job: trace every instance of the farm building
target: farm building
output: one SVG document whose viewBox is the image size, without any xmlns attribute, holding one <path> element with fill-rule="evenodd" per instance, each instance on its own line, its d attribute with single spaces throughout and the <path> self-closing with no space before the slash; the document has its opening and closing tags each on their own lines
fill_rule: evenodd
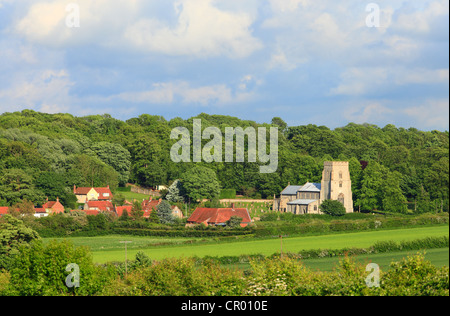
<svg viewBox="0 0 450 316">
<path fill-rule="evenodd" d="M 187 225 L 203 224 L 207 226 L 211 225 L 216 226 L 225 226 L 227 221 L 233 216 L 242 218 L 241 227 L 245 227 L 251 223 L 251 218 L 247 208 L 235 208 L 233 204 L 231 208 L 196 208 L 192 214 L 187 221 Z"/>
</svg>

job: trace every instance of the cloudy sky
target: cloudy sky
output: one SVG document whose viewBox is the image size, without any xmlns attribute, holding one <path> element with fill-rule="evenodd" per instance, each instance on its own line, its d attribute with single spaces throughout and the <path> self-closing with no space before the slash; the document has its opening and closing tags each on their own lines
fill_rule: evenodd
<svg viewBox="0 0 450 316">
<path fill-rule="evenodd" d="M 30 109 L 50 113 L 67 112 L 77 116 L 108 113 L 123 120 L 145 113 L 164 116 L 167 120 L 176 117 L 188 118 L 202 113 L 230 115 L 259 122 L 269 122 L 273 116 L 280 116 L 291 126 L 314 124 L 335 128 L 350 123 L 394 124 L 400 127 L 414 127 L 425 130 L 449 130 L 449 0 L 377 0 L 373 1 L 349 0 L 29 0 L 0 0 L 0 113 Z"/>
</svg>

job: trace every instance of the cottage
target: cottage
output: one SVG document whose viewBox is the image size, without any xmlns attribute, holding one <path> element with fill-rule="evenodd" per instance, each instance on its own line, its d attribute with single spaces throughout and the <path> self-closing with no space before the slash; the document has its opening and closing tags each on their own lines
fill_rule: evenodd
<svg viewBox="0 0 450 316">
<path fill-rule="evenodd" d="M 130 205 L 126 205 L 124 206 L 116 206 L 115 208 L 115 212 L 118 217 L 122 216 L 125 211 L 126 211 L 129 216 L 133 207 Z"/>
<path fill-rule="evenodd" d="M 92 187 L 79 187 L 77 188 L 74 184 L 73 193 L 76 195 L 77 199 L 77 203 L 86 203 L 86 201 L 112 201 L 113 197 L 112 193 L 110 190 L 109 185 L 106 187 L 100 187 L 96 188 Z"/>
<path fill-rule="evenodd" d="M 47 197 L 46 203 L 42 205 L 42 209 L 44 209 L 47 214 L 56 214 L 63 213 L 64 211 L 64 206 L 59 202 L 59 198 L 57 197 L 56 201 L 48 201 L 48 199 Z"/>
<path fill-rule="evenodd" d="M 158 205 L 162 202 L 162 199 L 153 199 L 150 196 L 149 200 L 143 200 L 142 204 L 142 208 L 144 212 L 143 218 L 149 218 L 152 211 L 157 209 Z M 179 218 L 183 218 L 183 214 L 181 210 L 176 206 L 171 206 L 173 216 Z"/>
<path fill-rule="evenodd" d="M 108 201 L 96 201 L 92 200 L 90 201 L 86 201 L 85 205 L 84 206 L 84 210 L 88 210 L 92 211 L 93 210 L 103 212 L 113 211 L 113 206 L 112 202 Z"/>
<path fill-rule="evenodd" d="M 216 226 L 225 226 L 227 221 L 233 216 L 242 218 L 241 227 L 245 227 L 251 223 L 251 219 L 247 208 L 235 208 L 233 204 L 231 208 L 196 208 L 192 215 L 188 218 L 187 223 L 188 225 L 203 224 L 207 226 L 211 225 Z"/>
</svg>

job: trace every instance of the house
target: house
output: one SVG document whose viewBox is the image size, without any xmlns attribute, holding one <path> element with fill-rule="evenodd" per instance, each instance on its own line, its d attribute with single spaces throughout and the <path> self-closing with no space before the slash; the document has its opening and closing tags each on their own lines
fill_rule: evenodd
<svg viewBox="0 0 450 316">
<path fill-rule="evenodd" d="M 86 214 L 87 215 L 91 215 L 95 216 L 99 214 L 100 212 L 97 210 L 72 210 L 69 212 L 82 212 Z"/>
<path fill-rule="evenodd" d="M 142 205 L 142 209 L 144 212 L 143 218 L 149 218 L 152 211 L 157 209 L 157 207 L 162 201 L 162 199 L 153 199 L 150 196 L 149 200 L 143 200 Z M 172 215 L 175 217 L 179 218 L 183 218 L 183 214 L 181 210 L 176 206 L 171 206 L 172 210 Z"/>
<path fill-rule="evenodd" d="M 51 214 L 56 214 L 63 213 L 64 211 L 64 206 L 59 202 L 59 198 L 57 197 L 56 201 L 48 201 L 48 199 L 47 197 L 46 203 L 42 205 L 42 209 L 44 209 L 46 213 Z"/>
<path fill-rule="evenodd" d="M 288 212 L 296 214 L 321 214 L 319 207 L 324 200 L 339 200 L 344 206 L 347 213 L 353 212 L 353 205 L 350 174 L 349 171 L 349 163 L 345 161 L 334 161 L 332 162 L 324 162 L 324 168 L 322 174 L 322 179 L 321 183 L 307 183 L 303 185 L 288 185 L 280 194 L 280 198 L 274 198 L 273 206 L 273 210 L 281 212 Z"/>
<path fill-rule="evenodd" d="M 109 185 L 106 187 L 100 187 L 96 188 L 92 187 L 79 187 L 77 188 L 74 184 L 73 193 L 76 195 L 77 199 L 77 203 L 86 203 L 86 201 L 112 201 L 113 197 L 112 193 L 110 190 Z"/>
<path fill-rule="evenodd" d="M 192 215 L 188 218 L 187 223 L 188 225 L 203 224 L 207 226 L 211 225 L 216 226 L 225 226 L 227 221 L 234 216 L 242 218 L 241 227 L 245 227 L 251 223 L 251 219 L 247 208 L 235 208 L 233 203 L 232 208 L 196 208 Z"/>
<path fill-rule="evenodd" d="M 102 212 L 113 211 L 114 209 L 113 205 L 111 201 L 104 201 L 90 200 L 85 202 L 84 209 L 86 211 L 98 211 Z"/>
<path fill-rule="evenodd" d="M 34 208 L 35 212 L 34 216 L 38 218 L 43 217 L 45 217 L 49 215 L 49 213 L 43 208 Z"/>
<path fill-rule="evenodd" d="M 132 206 L 130 205 L 126 205 L 124 206 L 116 206 L 115 208 L 115 212 L 118 217 L 122 216 L 123 212 L 126 211 L 129 216 L 131 214 Z"/>
</svg>

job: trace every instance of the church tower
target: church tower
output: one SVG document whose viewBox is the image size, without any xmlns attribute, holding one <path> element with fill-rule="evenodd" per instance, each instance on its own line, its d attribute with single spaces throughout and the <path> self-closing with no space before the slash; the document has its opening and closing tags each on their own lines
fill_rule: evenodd
<svg viewBox="0 0 450 316">
<path fill-rule="evenodd" d="M 349 162 L 337 161 L 331 161 L 333 162 L 325 161 L 322 176 L 320 198 L 320 204 L 327 199 L 340 201 L 344 206 L 347 213 L 353 213 L 353 205 L 351 185 L 351 181 L 349 169 Z"/>
</svg>

